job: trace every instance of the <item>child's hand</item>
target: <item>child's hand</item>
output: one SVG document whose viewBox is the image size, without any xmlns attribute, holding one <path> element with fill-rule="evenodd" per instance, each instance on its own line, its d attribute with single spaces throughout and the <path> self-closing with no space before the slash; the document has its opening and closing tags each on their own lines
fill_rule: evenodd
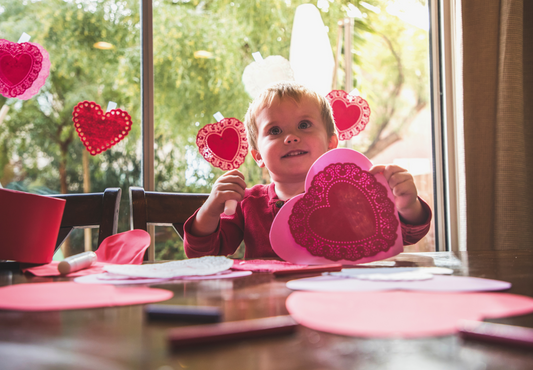
<svg viewBox="0 0 533 370">
<path fill-rule="evenodd" d="M 395 204 L 398 211 L 403 220 L 410 224 L 421 224 L 427 219 L 427 215 L 422 206 L 419 200 L 416 186 L 412 175 L 406 170 L 396 165 L 375 165 L 368 171 L 374 175 L 380 173 L 382 173 L 390 187 L 395 198 Z"/>
<path fill-rule="evenodd" d="M 224 208 L 226 201 L 231 200 L 242 201 L 246 187 L 244 176 L 239 170 L 235 169 L 227 172 L 217 179 L 212 188 L 210 195 L 197 214 L 195 220 L 192 225 L 192 232 L 194 235 L 201 236 L 212 234 L 218 226 L 220 218 L 220 214 L 224 212 Z"/>
</svg>

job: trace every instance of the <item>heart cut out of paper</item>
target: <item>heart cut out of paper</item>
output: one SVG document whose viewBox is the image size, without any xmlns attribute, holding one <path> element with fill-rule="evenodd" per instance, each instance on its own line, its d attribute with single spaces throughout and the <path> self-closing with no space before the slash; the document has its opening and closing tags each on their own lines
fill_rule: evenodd
<svg viewBox="0 0 533 370">
<path fill-rule="evenodd" d="M 339 140 L 348 140 L 357 135 L 364 130 L 369 121 L 370 113 L 370 109 L 367 101 L 359 96 L 352 96 L 341 90 L 332 90 L 326 97 L 332 108 L 334 120 L 339 134 Z"/>
<path fill-rule="evenodd" d="M 244 124 L 236 118 L 225 118 L 216 123 L 206 125 L 198 132 L 196 141 L 200 154 L 209 162 L 214 166 L 224 170 L 230 170 L 238 168 L 244 161 L 248 151 L 248 144 Z"/>
<path fill-rule="evenodd" d="M 38 44 L 26 42 L 24 43 L 16 43 L 2 39 L 0 42 L 0 92 L 4 97 L 11 98 L 28 99 L 35 95 L 44 84 L 49 72 L 50 66 L 50 62 L 48 54 L 44 48 Z"/>
<path fill-rule="evenodd" d="M 84 101 L 77 104 L 73 111 L 73 120 L 75 128 L 82 142 L 91 155 L 96 155 L 110 148 L 125 138 L 131 129 L 132 123 L 131 117 L 127 112 L 120 109 L 114 109 L 104 114 L 102 108 L 95 102 Z"/>
<path fill-rule="evenodd" d="M 395 256 L 403 251 L 403 245 L 400 222 L 394 203 L 394 197 L 385 179 L 382 174 L 373 175 L 368 172 L 372 164 L 363 154 L 350 149 L 341 148 L 328 151 L 313 164 L 306 178 L 305 193 L 297 196 L 286 202 L 275 217 L 270 233 L 271 246 L 280 258 L 293 263 L 321 264 L 334 262 L 349 265 L 375 261 Z"/>
</svg>

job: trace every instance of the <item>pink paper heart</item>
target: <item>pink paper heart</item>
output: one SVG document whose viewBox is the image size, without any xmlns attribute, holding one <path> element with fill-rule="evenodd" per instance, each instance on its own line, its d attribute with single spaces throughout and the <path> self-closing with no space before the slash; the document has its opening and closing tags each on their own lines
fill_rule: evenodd
<svg viewBox="0 0 533 370">
<path fill-rule="evenodd" d="M 244 126 L 242 122 L 234 118 L 225 118 L 219 122 L 205 125 L 198 133 L 196 143 L 202 156 L 214 166 L 226 170 L 236 169 L 243 163 L 248 152 L 248 143 Z"/>
<path fill-rule="evenodd" d="M 15 43 L 2 39 L 0 42 L 0 92 L 4 97 L 13 98 L 23 94 L 30 89 L 39 76 L 43 67 L 43 55 L 39 47 L 31 43 Z"/>
<path fill-rule="evenodd" d="M 328 151 L 313 164 L 306 178 L 305 193 L 297 196 L 286 202 L 275 218 L 270 233 L 271 246 L 279 256 L 288 262 L 314 264 L 336 262 L 346 264 L 364 263 L 391 257 L 403 251 L 403 246 L 400 222 L 393 202 L 394 198 L 383 175 L 379 174 L 374 176 L 367 172 L 373 164 L 362 154 L 350 149 L 341 148 Z"/>
<path fill-rule="evenodd" d="M 341 90 L 332 90 L 326 97 L 330 103 L 333 111 L 334 120 L 339 133 L 339 140 L 347 140 L 359 134 L 366 126 L 369 121 L 370 113 L 370 109 L 368 103 L 362 98 L 358 96 L 352 96 Z"/>
<path fill-rule="evenodd" d="M 75 128 L 82 142 L 91 155 L 96 155 L 110 148 L 125 138 L 131 129 L 132 122 L 131 117 L 127 112 L 120 109 L 114 109 L 104 114 L 100 106 L 94 102 L 84 101 L 77 104 L 73 111 L 73 120 Z"/>
</svg>

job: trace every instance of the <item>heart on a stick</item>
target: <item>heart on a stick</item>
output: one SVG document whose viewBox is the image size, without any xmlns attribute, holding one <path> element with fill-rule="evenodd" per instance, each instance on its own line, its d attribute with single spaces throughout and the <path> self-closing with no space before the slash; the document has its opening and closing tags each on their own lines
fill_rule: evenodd
<svg viewBox="0 0 533 370">
<path fill-rule="evenodd" d="M 235 118 L 224 118 L 219 122 L 207 125 L 200 129 L 197 135 L 196 141 L 200 154 L 209 162 L 214 166 L 224 170 L 230 170 L 238 168 L 244 161 L 248 151 L 248 143 L 244 126 L 242 122 Z"/>
<path fill-rule="evenodd" d="M 91 155 L 96 155 L 110 148 L 125 138 L 131 129 L 132 123 L 131 117 L 127 112 L 120 109 L 114 109 L 104 114 L 102 109 L 96 102 L 84 101 L 77 104 L 73 111 L 73 120 L 75 128 L 82 142 Z"/>
<path fill-rule="evenodd" d="M 348 140 L 357 135 L 364 130 L 369 121 L 370 113 L 370 109 L 366 100 L 358 96 L 352 96 L 341 90 L 332 90 L 326 97 L 332 108 L 334 119 L 339 135 L 339 140 Z"/>
<path fill-rule="evenodd" d="M 372 164 L 363 154 L 350 149 L 341 148 L 328 151 L 313 164 L 306 178 L 305 193 L 297 196 L 286 202 L 275 218 L 270 233 L 270 239 L 273 250 L 284 260 L 294 263 L 318 264 L 335 262 L 345 264 L 358 264 L 388 258 L 403 252 L 403 246 L 400 221 L 394 203 L 394 197 L 383 175 L 373 175 L 368 172 Z"/>
<path fill-rule="evenodd" d="M 23 43 L 16 43 L 2 39 L 0 42 L 0 92 L 4 97 L 13 98 L 17 97 L 23 99 L 27 99 L 36 94 L 44 83 L 49 72 L 50 64 L 48 54 L 44 49 L 37 44 L 27 42 Z"/>
</svg>

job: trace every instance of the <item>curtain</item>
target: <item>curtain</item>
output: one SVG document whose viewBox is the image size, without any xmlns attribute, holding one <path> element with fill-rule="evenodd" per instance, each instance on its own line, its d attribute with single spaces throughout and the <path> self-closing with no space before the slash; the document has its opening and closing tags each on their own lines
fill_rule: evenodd
<svg viewBox="0 0 533 370">
<path fill-rule="evenodd" d="M 494 250 L 533 249 L 533 0 L 462 0 L 463 50 L 464 128 L 467 222 L 467 250 Z"/>
</svg>

